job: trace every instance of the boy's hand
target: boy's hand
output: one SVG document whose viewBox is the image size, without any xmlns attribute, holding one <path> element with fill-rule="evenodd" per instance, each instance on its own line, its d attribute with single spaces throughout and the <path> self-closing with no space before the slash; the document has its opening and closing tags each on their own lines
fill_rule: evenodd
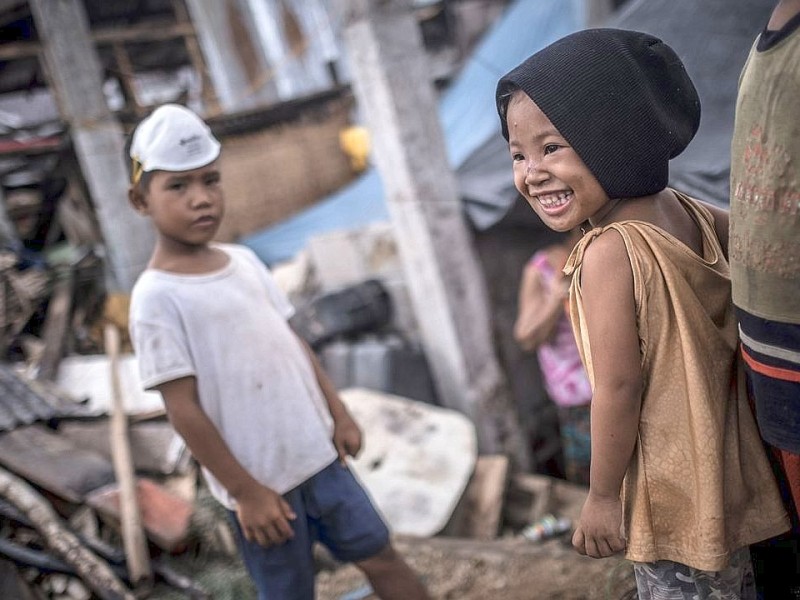
<svg viewBox="0 0 800 600">
<path fill-rule="evenodd" d="M 362 442 L 362 436 L 361 431 L 358 426 L 349 414 L 345 411 L 334 418 L 334 425 L 333 442 L 338 454 L 340 462 L 344 465 L 346 456 L 356 457 L 361 448 Z"/>
<path fill-rule="evenodd" d="M 265 547 L 281 544 L 294 537 L 294 532 L 289 522 L 297 518 L 290 505 L 279 494 L 264 486 L 256 484 L 244 494 L 237 498 L 236 512 L 243 534 L 248 541 L 257 543 Z"/>
<path fill-rule="evenodd" d="M 581 554 L 596 558 L 602 558 L 611 556 L 625 549 L 627 541 L 621 536 L 622 513 L 622 506 L 620 498 L 598 498 L 592 495 L 591 491 L 583 507 L 580 518 L 572 539 L 573 547 Z"/>
</svg>

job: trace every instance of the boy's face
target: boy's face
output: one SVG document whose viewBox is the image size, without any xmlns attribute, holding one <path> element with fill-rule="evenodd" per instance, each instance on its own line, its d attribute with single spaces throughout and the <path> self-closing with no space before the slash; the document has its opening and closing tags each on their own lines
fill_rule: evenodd
<svg viewBox="0 0 800 600">
<path fill-rule="evenodd" d="M 140 185 L 132 187 L 129 193 L 131 203 L 138 212 L 152 219 L 161 240 L 179 246 L 203 246 L 211 241 L 219 228 L 224 212 L 224 202 L 217 160 L 207 165 L 194 170 L 178 172 L 166 171 L 154 171 L 145 189 Z"/>
<path fill-rule="evenodd" d="M 561 135 L 548 118 L 524 92 L 517 91 L 509 101 L 506 117 L 509 136 L 509 149 L 512 157 L 515 186 L 547 226 L 556 231 L 565 232 L 579 226 L 594 215 L 610 200 L 595 177 L 570 145 Z"/>
</svg>

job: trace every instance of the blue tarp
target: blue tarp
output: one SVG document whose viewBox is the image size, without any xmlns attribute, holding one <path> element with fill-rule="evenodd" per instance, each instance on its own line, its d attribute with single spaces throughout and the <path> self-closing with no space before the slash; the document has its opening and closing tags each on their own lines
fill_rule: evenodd
<svg viewBox="0 0 800 600">
<path fill-rule="evenodd" d="M 516 0 L 489 30 L 458 76 L 450 85 L 440 100 L 440 117 L 449 159 L 453 168 L 458 169 L 488 141 L 499 136 L 499 122 L 495 111 L 494 94 L 497 79 L 540 48 L 582 27 L 584 22 L 584 0 Z M 304 247 L 309 237 L 329 231 L 356 228 L 389 219 L 380 176 L 374 168 L 370 168 L 353 183 L 301 213 L 239 241 L 252 248 L 265 263 L 274 264 L 291 258 Z M 508 178 L 511 184 L 511 170 L 509 165 Z"/>
</svg>

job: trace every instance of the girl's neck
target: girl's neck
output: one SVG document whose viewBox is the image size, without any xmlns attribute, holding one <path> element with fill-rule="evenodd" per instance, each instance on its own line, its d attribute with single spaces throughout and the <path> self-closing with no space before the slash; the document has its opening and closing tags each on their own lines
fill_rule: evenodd
<svg viewBox="0 0 800 600">
<path fill-rule="evenodd" d="M 601 227 L 609 222 L 609 220 L 612 214 L 622 201 L 620 198 L 610 199 L 597 213 L 588 219 L 592 227 Z"/>
</svg>

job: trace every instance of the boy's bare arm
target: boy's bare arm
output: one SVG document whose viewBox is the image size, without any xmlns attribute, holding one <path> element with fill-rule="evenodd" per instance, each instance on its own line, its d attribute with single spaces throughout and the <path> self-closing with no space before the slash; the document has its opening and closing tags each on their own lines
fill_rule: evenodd
<svg viewBox="0 0 800 600">
<path fill-rule="evenodd" d="M 534 350 L 551 337 L 564 310 L 564 303 L 565 295 L 560 292 L 559 285 L 561 281 L 554 282 L 554 289 L 548 289 L 537 269 L 533 265 L 528 265 L 524 268 L 518 295 L 518 307 L 517 318 L 514 325 L 514 335 L 515 339 L 522 349 L 529 351 Z"/>
<path fill-rule="evenodd" d="M 157 389 L 163 397 L 169 419 L 179 435 L 183 438 L 196 460 L 211 472 L 237 502 L 236 512 L 243 532 L 247 539 L 265 546 L 283 543 L 294 535 L 290 522 L 296 517 L 290 506 L 280 495 L 256 481 L 234 456 L 217 429 L 200 406 L 197 396 L 195 377 L 186 377 L 161 384 Z"/>
<path fill-rule="evenodd" d="M 322 367 L 314 351 L 303 338 L 295 334 L 306 352 L 312 365 L 321 390 L 325 398 L 334 423 L 333 441 L 341 463 L 344 464 L 346 456 L 356 457 L 360 451 L 362 443 L 362 432 L 347 410 L 332 382 Z"/>
<path fill-rule="evenodd" d="M 621 534 L 622 517 L 621 488 L 637 440 L 642 387 L 642 378 L 632 272 L 622 237 L 615 231 L 611 230 L 598 237 L 587 249 L 582 266 L 581 288 L 590 344 L 595 384 L 592 402 L 590 491 L 572 542 L 578 551 L 596 558 L 609 556 L 625 548 L 625 542 Z"/>
</svg>

